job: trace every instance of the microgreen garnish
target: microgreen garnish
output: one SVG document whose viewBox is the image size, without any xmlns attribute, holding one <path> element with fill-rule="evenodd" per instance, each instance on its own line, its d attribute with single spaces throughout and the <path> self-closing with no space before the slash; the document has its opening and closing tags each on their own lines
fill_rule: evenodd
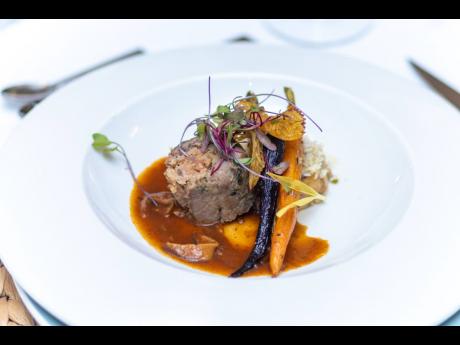
<svg viewBox="0 0 460 345">
<path fill-rule="evenodd" d="M 245 119 L 245 113 L 241 111 L 234 111 L 227 113 L 224 115 L 224 119 L 229 120 L 230 120 L 233 122 L 239 123 L 241 121 Z"/>
<path fill-rule="evenodd" d="M 239 125 L 231 124 L 229 124 L 226 129 L 227 133 L 227 145 L 231 145 L 233 137 L 234 131 L 238 129 L 239 127 Z"/>
<path fill-rule="evenodd" d="M 221 114 L 227 114 L 231 112 L 231 110 L 228 106 L 224 105 L 219 105 L 217 108 L 216 113 Z"/>
<path fill-rule="evenodd" d="M 221 158 L 216 164 L 212 167 L 210 175 L 212 176 L 216 172 L 217 172 L 223 163 L 224 161 L 225 160 Z"/>
<path fill-rule="evenodd" d="M 156 206 L 158 206 L 158 204 L 152 197 L 148 192 L 146 192 L 137 179 L 131 164 L 123 147 L 119 144 L 108 139 L 108 137 L 100 133 L 95 133 L 92 135 L 93 141 L 92 145 L 95 150 L 103 153 L 107 153 L 116 152 L 120 153 L 123 157 L 127 166 L 127 168 L 133 180 L 138 187 L 149 200 Z"/>
<path fill-rule="evenodd" d="M 95 150 L 100 151 L 106 153 L 114 151 L 117 149 L 117 146 L 114 146 L 112 142 L 104 135 L 99 133 L 94 133 L 93 136 L 93 141 L 92 145 Z"/>
<path fill-rule="evenodd" d="M 272 93 L 266 94 L 268 93 L 259 93 L 261 94 L 256 94 L 255 96 L 259 96 L 274 97 L 285 101 L 296 109 L 300 113 L 307 118 L 322 132 L 322 130 L 320 126 L 309 116 L 288 99 L 285 97 Z M 237 97 L 232 101 L 234 107 L 236 101 L 241 101 L 250 99 L 254 96 L 250 96 L 242 97 Z"/>
<path fill-rule="evenodd" d="M 241 158 L 237 160 L 242 164 L 247 165 L 248 165 L 252 162 L 252 158 L 250 157 L 244 157 L 246 158 Z"/>
<path fill-rule="evenodd" d="M 247 92 L 246 96 L 249 97 L 247 96 L 253 97 L 248 100 L 253 104 L 254 104 L 254 108 L 258 108 L 259 103 L 258 100 L 258 99 L 254 92 L 250 90 L 250 91 Z"/>
<path fill-rule="evenodd" d="M 182 144 L 185 134 L 190 127 L 196 126 L 195 136 L 202 141 L 201 149 L 203 153 L 211 143 L 217 150 L 222 160 L 232 161 L 253 176 L 250 180 L 250 189 L 257 182 L 258 178 L 273 180 L 273 178 L 261 173 L 265 165 L 262 154 L 262 145 L 271 151 L 277 148 L 270 140 L 268 134 L 283 140 L 295 140 L 290 138 L 303 135 L 305 118 L 309 118 L 320 131 L 323 130 L 295 104 L 294 92 L 288 87 L 284 88 L 285 97 L 278 95 L 273 92 L 257 94 L 251 91 L 247 92 L 246 96 L 235 97 L 229 104 L 221 104 L 216 107 L 214 112 L 211 112 L 211 78 L 208 77 L 208 114 L 192 120 L 185 128 L 180 141 L 179 148 L 184 155 L 189 156 L 182 148 Z M 271 97 L 280 99 L 288 103 L 288 110 L 281 112 L 274 112 L 266 109 L 262 104 Z M 218 161 L 211 170 L 213 175 L 221 167 L 222 162 Z M 283 136 L 276 133 L 292 133 L 290 137 L 283 138 Z M 296 126 L 294 131 L 289 131 L 290 126 Z M 284 167 L 279 167 L 276 171 L 282 171 Z M 258 97 L 264 97 L 259 103 Z M 256 140 L 259 146 L 253 146 Z M 266 167 L 269 172 L 270 167 Z"/>
<path fill-rule="evenodd" d="M 289 87 L 284 87 L 284 92 L 286 96 L 287 99 L 293 104 L 295 104 L 295 96 L 293 90 Z"/>
<path fill-rule="evenodd" d="M 204 137 L 206 133 L 206 126 L 204 122 L 201 122 L 197 124 L 197 128 L 196 135 L 197 137 L 203 140 Z"/>
</svg>

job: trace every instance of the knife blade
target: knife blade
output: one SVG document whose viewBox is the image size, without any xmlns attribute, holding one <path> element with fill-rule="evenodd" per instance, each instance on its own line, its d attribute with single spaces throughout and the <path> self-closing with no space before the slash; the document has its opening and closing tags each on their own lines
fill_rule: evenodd
<svg viewBox="0 0 460 345">
<path fill-rule="evenodd" d="M 420 66 L 412 60 L 409 60 L 409 63 L 422 78 L 429 84 L 431 88 L 447 100 L 452 104 L 460 111 L 460 93 L 455 90 L 444 82 L 427 71 Z"/>
</svg>

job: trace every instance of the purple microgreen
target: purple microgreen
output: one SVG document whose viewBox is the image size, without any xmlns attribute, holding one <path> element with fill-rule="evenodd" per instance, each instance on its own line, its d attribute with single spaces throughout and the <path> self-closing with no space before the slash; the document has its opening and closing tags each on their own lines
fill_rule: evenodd
<svg viewBox="0 0 460 345">
<path fill-rule="evenodd" d="M 253 124 L 250 124 L 243 126 L 239 129 L 242 131 L 251 131 L 259 127 L 259 125 Z"/>
<path fill-rule="evenodd" d="M 208 135 L 211 141 L 218 151 L 223 157 L 227 158 L 227 156 L 225 152 L 222 149 L 221 145 L 219 144 L 219 140 L 215 133 L 217 129 L 218 128 L 212 128 L 214 127 L 210 126 L 211 128 L 212 129 L 208 130 Z"/>
<path fill-rule="evenodd" d="M 224 151 L 226 154 L 227 156 L 229 152 L 228 153 L 227 137 L 227 133 L 226 131 L 222 131 L 221 141 L 222 147 Z"/>
<path fill-rule="evenodd" d="M 215 171 L 216 173 L 222 165 L 224 161 L 224 160 L 222 157 L 213 167 L 210 174 L 211 176 L 214 175 Z"/>
<path fill-rule="evenodd" d="M 275 116 L 279 118 L 280 117 L 284 116 L 286 115 L 281 112 L 282 111 L 276 112 L 274 112 L 266 110 L 264 112 L 269 114 L 276 115 L 272 117 L 276 117 Z"/>
<path fill-rule="evenodd" d="M 285 101 L 292 106 L 302 115 L 308 118 L 321 132 L 323 131 L 321 127 L 309 116 L 301 109 L 298 107 L 288 99 L 282 96 L 276 94 L 270 93 L 271 94 L 262 93 L 260 94 L 256 94 L 255 96 L 266 96 L 273 97 L 284 100 Z M 246 97 L 240 97 L 234 98 L 240 101 L 249 99 L 254 96 L 248 96 Z"/>
<path fill-rule="evenodd" d="M 234 104 L 242 98 L 242 96 L 237 96 L 235 97 L 234 97 L 231 103 L 230 102 L 232 108 L 237 109 L 236 105 Z M 247 98 L 249 99 L 252 97 Z"/>
<path fill-rule="evenodd" d="M 255 130 L 255 136 L 260 143 L 266 148 L 275 151 L 276 147 L 266 134 L 259 129 L 262 125 L 288 115 L 280 112 L 273 112 L 266 110 L 260 105 L 271 97 L 277 98 L 286 102 L 290 105 L 303 116 L 313 122 L 317 128 L 322 131 L 318 124 L 295 105 L 295 100 L 293 92 L 290 88 L 284 88 L 286 97 L 274 94 L 274 90 L 270 93 L 265 93 L 255 94 L 249 90 L 245 97 L 237 96 L 231 102 L 225 105 L 218 105 L 215 112 L 211 114 L 211 77 L 208 78 L 208 114 L 204 117 L 199 117 L 187 125 L 181 137 L 179 148 L 184 155 L 188 156 L 186 152 L 181 147 L 184 136 L 189 127 L 193 125 L 197 125 L 196 136 L 202 139 L 201 151 L 205 152 L 207 146 L 211 143 L 215 146 L 222 160 L 232 160 L 238 165 L 252 174 L 264 179 L 275 180 L 269 177 L 259 174 L 254 171 L 247 166 L 249 159 L 241 158 L 242 155 L 247 154 L 241 147 L 238 139 L 243 133 Z M 247 109 L 244 110 L 238 106 L 238 101 L 251 100 L 252 104 L 249 111 L 249 115 L 246 118 Z M 103 144 L 104 140 L 101 138 L 101 144 L 95 144 L 104 146 L 104 150 L 113 150 L 113 148 Z M 219 169 L 222 163 L 219 161 L 212 169 L 213 173 Z M 257 97 L 264 96 L 266 97 L 259 103 Z M 278 172 L 284 167 L 281 163 L 280 167 L 276 167 Z M 272 168 L 268 167 L 264 156 L 267 172 Z M 264 114 L 271 114 L 275 116 L 261 116 Z"/>
<path fill-rule="evenodd" d="M 133 169 L 130 161 L 123 147 L 119 144 L 108 139 L 108 137 L 102 134 L 98 133 L 94 133 L 92 137 L 93 137 L 93 142 L 92 144 L 93 148 L 100 152 L 106 153 L 115 152 L 115 151 L 121 154 L 125 161 L 128 170 L 134 182 L 140 190 L 141 190 L 145 197 L 151 201 L 153 205 L 158 206 L 158 204 L 151 196 L 141 185 L 137 179 Z"/>
<path fill-rule="evenodd" d="M 179 148 L 180 152 L 186 156 L 188 156 L 188 154 L 183 150 L 182 145 L 184 138 L 185 135 L 187 131 L 190 127 L 199 123 L 203 122 L 203 118 L 201 117 L 200 117 L 193 120 L 188 124 L 187 125 L 183 131 L 179 142 Z"/>
<path fill-rule="evenodd" d="M 266 101 L 274 94 L 275 90 L 276 89 L 273 89 L 258 105 L 260 106 L 262 104 Z"/>
<path fill-rule="evenodd" d="M 246 125 L 241 126 L 240 130 L 245 131 L 249 131 L 254 130 L 262 126 L 266 123 L 275 120 L 284 115 L 282 114 L 275 113 L 271 112 L 272 113 L 277 115 L 278 116 L 273 116 L 267 117 L 264 121 L 262 118 L 259 112 L 251 112 L 250 117 L 250 119 L 248 120 Z"/>
<path fill-rule="evenodd" d="M 209 76 L 208 79 L 208 117 L 210 117 L 211 113 L 211 76 Z"/>
</svg>

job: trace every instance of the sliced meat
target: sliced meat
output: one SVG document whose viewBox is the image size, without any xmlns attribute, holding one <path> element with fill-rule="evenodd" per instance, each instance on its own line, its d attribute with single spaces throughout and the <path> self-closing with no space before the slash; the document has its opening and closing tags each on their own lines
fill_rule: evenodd
<svg viewBox="0 0 460 345">
<path fill-rule="evenodd" d="M 313 176 L 309 176 L 309 177 L 303 179 L 302 181 L 304 182 L 321 194 L 324 194 L 327 190 L 329 182 L 327 177 L 320 178 L 316 178 L 316 180 Z"/>
</svg>

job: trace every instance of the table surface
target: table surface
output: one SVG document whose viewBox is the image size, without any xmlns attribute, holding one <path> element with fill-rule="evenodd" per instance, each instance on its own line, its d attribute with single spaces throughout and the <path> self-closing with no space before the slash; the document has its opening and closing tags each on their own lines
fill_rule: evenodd
<svg viewBox="0 0 460 345">
<path fill-rule="evenodd" d="M 0 45 L 2 52 L 0 56 L 0 88 L 13 84 L 30 81 L 44 83 L 56 80 L 133 48 L 142 47 L 152 54 L 165 50 L 199 45 L 224 44 L 230 39 L 242 35 L 251 36 L 257 43 L 281 46 L 290 44 L 267 29 L 267 23 L 262 20 L 17 20 L 12 23 L 0 23 Z M 379 66 L 427 88 L 407 63 L 408 58 L 412 58 L 432 71 L 460 91 L 460 46 L 457 39 L 460 35 L 460 20 L 374 20 L 369 31 L 355 40 L 345 44 L 319 48 L 303 46 L 307 50 L 323 50 L 353 57 Z M 0 146 L 20 121 L 16 109 L 2 101 L 0 103 Z M 444 323 L 448 325 L 460 325 L 460 312 Z"/>
</svg>

